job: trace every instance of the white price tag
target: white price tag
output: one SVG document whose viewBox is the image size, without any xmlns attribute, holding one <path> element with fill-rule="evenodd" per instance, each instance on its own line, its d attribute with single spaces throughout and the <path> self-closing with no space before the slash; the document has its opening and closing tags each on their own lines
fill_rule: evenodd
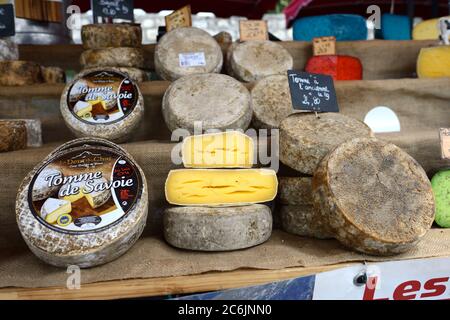
<svg viewBox="0 0 450 320">
<path fill-rule="evenodd" d="M 179 56 L 179 63 L 180 67 L 189 67 L 204 66 L 206 65 L 206 61 L 204 52 L 194 52 L 190 53 L 180 53 Z"/>
</svg>

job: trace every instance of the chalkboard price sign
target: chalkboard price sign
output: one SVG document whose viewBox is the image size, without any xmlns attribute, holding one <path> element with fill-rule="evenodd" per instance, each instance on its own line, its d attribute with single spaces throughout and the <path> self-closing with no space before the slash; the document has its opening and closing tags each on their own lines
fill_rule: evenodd
<svg viewBox="0 0 450 320">
<path fill-rule="evenodd" d="M 134 21 L 134 13 L 133 15 L 134 5 L 133 0 L 91 0 L 91 6 L 93 14 L 94 23 L 108 22 L 112 22 L 112 19 L 121 19 L 130 21 Z"/>
<path fill-rule="evenodd" d="M 293 70 L 287 70 L 289 85 L 293 108 L 297 110 L 307 110 L 319 112 L 339 112 L 332 76 L 317 74 L 313 74 L 305 72 L 300 72 Z"/>
<path fill-rule="evenodd" d="M 4 5 L 0 5 L 0 37 L 6 37 L 13 36 L 15 33 L 15 19 L 13 5 L 11 4 L 2 4 Z"/>
</svg>

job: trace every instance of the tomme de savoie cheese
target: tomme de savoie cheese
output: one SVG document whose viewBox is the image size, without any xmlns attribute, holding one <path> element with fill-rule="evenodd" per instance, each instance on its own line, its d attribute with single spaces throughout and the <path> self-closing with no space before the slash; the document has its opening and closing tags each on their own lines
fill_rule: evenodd
<svg viewBox="0 0 450 320">
<path fill-rule="evenodd" d="M 144 111 L 143 104 L 143 98 L 137 85 L 125 74 L 113 68 L 99 68 L 80 73 L 71 83 L 66 86 L 61 97 L 60 109 L 64 120 L 71 131 L 78 137 L 87 136 L 92 136 L 107 139 L 116 142 L 123 142 L 129 139 L 133 132 L 139 124 L 143 116 Z"/>
<path fill-rule="evenodd" d="M 83 25 L 81 31 L 81 37 L 84 49 L 97 49 L 109 47 L 141 47 L 142 39 L 142 32 L 139 24 L 120 23 L 106 23 L 104 24 L 95 24 Z"/>
<path fill-rule="evenodd" d="M 146 223 L 148 204 L 146 179 L 142 171 L 132 158 L 119 147 L 115 148 L 113 143 L 97 139 L 80 139 L 62 146 L 55 150 L 30 172 L 20 186 L 16 203 L 16 218 L 21 233 L 26 243 L 36 256 L 48 263 L 57 266 L 77 265 L 81 267 L 89 267 L 109 262 L 126 252 L 136 241 L 142 232 Z"/>
</svg>

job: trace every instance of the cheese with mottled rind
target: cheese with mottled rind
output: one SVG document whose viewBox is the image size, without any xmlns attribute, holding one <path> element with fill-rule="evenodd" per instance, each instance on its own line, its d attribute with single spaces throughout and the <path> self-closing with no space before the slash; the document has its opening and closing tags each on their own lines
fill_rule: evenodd
<svg viewBox="0 0 450 320">
<path fill-rule="evenodd" d="M 0 38 L 0 61 L 7 60 L 18 60 L 19 58 L 19 54 L 18 45 L 10 39 L 6 38 Z"/>
<path fill-rule="evenodd" d="M 420 51 L 417 62 L 417 74 L 419 78 L 431 78 L 446 77 L 450 77 L 450 46 L 444 46 L 423 48 Z"/>
<path fill-rule="evenodd" d="M 164 95 L 162 103 L 162 111 L 164 119 L 169 129 L 173 131 L 179 128 L 186 129 L 193 135 L 195 123 L 200 124 L 203 131 L 211 129 L 225 130 L 228 129 L 239 129 L 246 130 L 251 121 L 252 115 L 251 101 L 250 94 L 247 89 L 243 84 L 229 76 L 221 74 L 197 74 L 183 77 L 175 81 L 169 86 Z M 197 134 L 203 133 L 201 132 L 195 132 Z"/>
<path fill-rule="evenodd" d="M 254 144 L 252 138 L 238 131 L 226 131 L 228 132 L 190 136 L 184 139 L 182 145 L 182 159 L 184 167 L 189 168 L 252 168 L 253 162 Z"/>
<path fill-rule="evenodd" d="M 322 239 L 328 239 L 333 238 L 332 234 L 324 228 L 312 205 L 286 205 L 280 207 L 279 210 L 280 222 L 283 230 L 289 233 L 306 237 L 312 237 Z"/>
<path fill-rule="evenodd" d="M 262 243 L 269 239 L 272 231 L 272 215 L 269 207 L 259 204 L 247 205 L 249 206 L 213 208 L 215 207 L 174 207 L 166 209 L 163 216 L 164 232 L 164 236 L 167 242 L 173 246 L 184 249 L 203 251 L 223 251 L 236 250 L 251 247 Z"/>
<path fill-rule="evenodd" d="M 7 86 L 20 86 L 31 85 L 44 82 L 43 81 L 40 67 L 37 63 L 28 61 L 0 61 L 0 85 Z"/>
<path fill-rule="evenodd" d="M 66 79 L 65 75 L 65 71 L 61 68 L 57 67 L 45 67 L 41 66 L 41 72 L 43 80 L 45 83 L 49 83 L 53 84 L 58 83 L 65 83 L 65 79 Z"/>
<path fill-rule="evenodd" d="M 363 253 L 386 256 L 400 253 L 413 249 L 429 230 L 434 220 L 435 206 L 431 185 L 425 172 L 413 158 L 393 144 L 373 138 L 357 138 L 342 143 L 322 159 L 314 175 L 312 182 L 314 206 L 321 222 L 330 230 L 335 238 L 348 247 Z"/>
<path fill-rule="evenodd" d="M 82 67 L 86 69 L 90 68 L 105 67 L 123 67 L 144 68 L 144 56 L 143 49 L 141 48 L 122 47 L 116 48 L 110 47 L 112 48 L 94 49 L 86 50 L 81 54 L 80 59 L 80 63 Z"/>
<path fill-rule="evenodd" d="M 139 24 L 119 23 L 106 23 L 104 24 L 93 24 L 83 25 L 81 29 L 81 38 L 84 49 L 97 49 L 109 47 L 141 47 L 142 39 L 142 32 Z"/>
<path fill-rule="evenodd" d="M 279 176 L 278 179 L 279 182 L 278 187 L 278 193 L 277 197 L 280 203 L 287 205 L 313 205 L 312 192 L 312 177 L 287 177 Z"/>
<path fill-rule="evenodd" d="M 277 179 L 275 171 L 268 169 L 177 169 L 169 172 L 165 185 L 165 193 L 167 201 L 171 204 L 178 205 L 197 205 L 201 206 L 216 205 L 237 205 L 266 202 L 274 199 L 277 192 Z"/>
<path fill-rule="evenodd" d="M 0 152 L 12 151 L 16 150 L 25 149 L 27 145 L 27 130 L 25 122 L 20 120 L 0 120 Z"/>
</svg>

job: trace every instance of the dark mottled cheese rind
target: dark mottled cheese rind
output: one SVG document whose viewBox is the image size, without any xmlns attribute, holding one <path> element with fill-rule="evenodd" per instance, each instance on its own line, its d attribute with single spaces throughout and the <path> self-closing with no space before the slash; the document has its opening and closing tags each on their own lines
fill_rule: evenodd
<svg viewBox="0 0 450 320">
<path fill-rule="evenodd" d="M 0 61 L 0 85 L 7 86 L 19 86 L 30 85 L 44 82 L 43 81 L 40 67 L 37 63 L 28 61 Z"/>
<path fill-rule="evenodd" d="M 251 121 L 252 114 L 250 94 L 245 86 L 238 81 L 226 75 L 210 73 L 211 74 L 198 74 L 183 77 L 173 82 L 166 91 L 163 98 L 162 107 L 162 112 L 168 128 L 172 131 L 178 128 L 188 129 L 192 134 L 194 131 L 194 122 L 201 121 L 203 130 L 214 129 L 218 129 L 222 130 L 229 129 L 247 129 Z"/>
<path fill-rule="evenodd" d="M 11 40 L 7 38 L 0 38 L 0 61 L 7 60 L 18 60 L 19 58 L 19 54 L 18 45 L 14 42 Z"/>
<path fill-rule="evenodd" d="M 323 157 L 334 148 L 341 143 L 352 138 L 363 137 L 369 137 L 373 135 L 369 127 L 362 122 L 338 113 L 320 113 L 318 119 L 314 113 L 296 113 L 291 115 L 282 121 L 280 127 L 280 161 L 286 165 L 304 174 L 313 174 L 318 164 Z"/>
<path fill-rule="evenodd" d="M 251 247 L 263 243 L 270 237 L 272 229 L 272 217 L 271 210 L 267 206 L 259 204 L 234 207 L 174 207 L 166 209 L 163 217 L 164 229 L 164 235 L 167 242 L 175 247 L 192 250 L 205 251 L 225 251 L 241 249 Z"/>
<path fill-rule="evenodd" d="M 190 28 L 177 28 L 165 34 L 156 46 L 154 56 L 155 70 L 160 77 L 165 80 L 173 81 L 183 76 L 188 75 L 204 73 L 218 73 L 222 70 L 223 58 L 222 50 L 216 40 L 205 31 L 197 28 L 188 27 Z M 205 65 L 201 66 L 181 67 L 179 61 L 179 53 L 197 53 L 203 51 L 205 58 Z"/>
<path fill-rule="evenodd" d="M 286 205 L 313 205 L 312 192 L 312 177 L 284 177 L 278 176 L 278 182 L 279 180 L 277 198 L 280 203 Z"/>
<path fill-rule="evenodd" d="M 424 171 L 416 161 L 401 149 L 390 143 L 372 138 L 356 138 L 339 145 L 321 161 L 313 178 L 313 193 L 314 205 L 323 222 L 327 224 L 333 233 L 335 238 L 345 245 L 358 251 L 375 255 L 391 255 L 401 253 L 413 248 L 431 227 L 434 219 L 434 211 L 435 207 L 431 185 Z"/>
<path fill-rule="evenodd" d="M 289 52 L 283 47 L 275 42 L 267 41 L 244 41 L 246 42 L 239 43 L 230 47 L 228 56 L 229 60 L 227 62 L 232 72 L 231 74 L 239 80 L 246 82 L 250 82 L 258 80 L 265 76 L 279 74 L 286 74 L 286 71 L 293 68 L 293 59 Z"/>
<path fill-rule="evenodd" d="M 20 120 L 0 120 L 0 152 L 12 151 L 16 150 L 25 149 L 27 145 L 27 131 L 25 122 Z"/>
<path fill-rule="evenodd" d="M 148 80 L 148 77 L 147 72 L 141 69 L 129 67 L 115 67 L 116 70 L 118 70 L 123 73 L 127 74 L 130 79 L 135 82 L 143 82 Z M 86 68 L 80 72 L 87 73 L 97 68 Z"/>
<path fill-rule="evenodd" d="M 320 239 L 328 239 L 333 238 L 332 234 L 324 228 L 320 220 L 321 217 L 317 215 L 313 206 L 311 205 L 286 205 L 279 208 L 279 217 L 281 226 L 283 230 L 289 233 L 306 237 L 312 237 Z"/>
<path fill-rule="evenodd" d="M 81 36 L 84 49 L 97 49 L 111 47 L 141 47 L 142 41 L 142 33 L 140 25 L 136 24 L 91 24 L 87 25 L 83 25 L 81 31 Z"/>
<path fill-rule="evenodd" d="M 123 67 L 144 68 L 144 54 L 142 48 L 122 47 L 117 48 L 113 47 L 107 48 L 86 50 L 81 54 L 80 59 L 80 63 L 84 68 L 107 67 Z"/>
<path fill-rule="evenodd" d="M 232 35 L 229 33 L 225 31 L 222 31 L 213 36 L 214 38 L 219 44 L 224 45 L 228 45 L 232 43 Z"/>
<path fill-rule="evenodd" d="M 41 72 L 43 80 L 45 83 L 49 83 L 53 84 L 58 83 L 65 83 L 65 79 L 66 79 L 65 75 L 65 71 L 61 68 L 57 67 L 45 67 L 41 66 Z"/>
</svg>

